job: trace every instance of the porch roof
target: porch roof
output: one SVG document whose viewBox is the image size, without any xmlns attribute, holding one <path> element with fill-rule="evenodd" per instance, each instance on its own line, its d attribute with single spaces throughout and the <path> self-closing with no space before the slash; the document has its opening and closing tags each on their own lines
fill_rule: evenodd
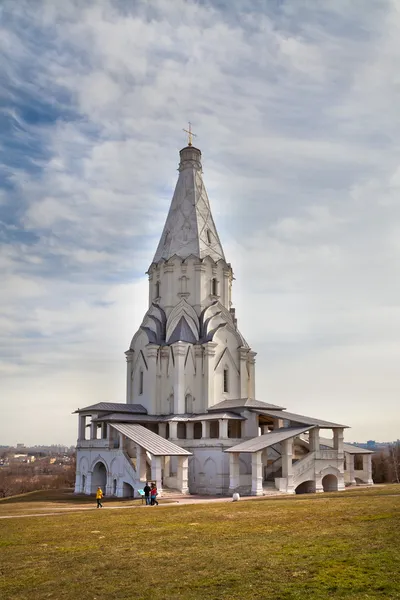
<svg viewBox="0 0 400 600">
<path fill-rule="evenodd" d="M 295 437 L 309 430 L 310 426 L 306 427 L 282 428 L 269 433 L 261 435 L 241 443 L 225 450 L 225 452 L 234 453 L 254 453 L 290 438 Z"/>
<path fill-rule="evenodd" d="M 319 419 L 315 418 L 288 412 L 284 410 L 280 411 L 276 410 L 268 410 L 252 408 L 250 410 L 259 414 L 269 416 L 280 419 L 287 420 L 298 423 L 306 425 L 311 425 L 322 428 L 348 428 L 349 426 L 326 421 Z"/>
<path fill-rule="evenodd" d="M 229 399 L 223 400 L 212 406 L 208 408 L 208 412 L 229 410 L 233 409 L 246 408 L 250 409 L 255 408 L 263 409 L 284 410 L 284 407 L 268 403 L 250 398 L 242 398 L 238 399 Z"/>
<path fill-rule="evenodd" d="M 142 426 L 143 425 L 119 423 L 110 423 L 111 426 L 147 451 L 154 456 L 190 456 L 192 453 L 175 444 Z"/>
<path fill-rule="evenodd" d="M 343 445 L 343 449 L 345 453 L 352 454 L 373 454 L 374 452 L 373 451 L 358 447 L 351 444 L 345 443 Z M 326 438 L 321 438 L 320 436 L 320 445 L 325 446 L 329 448 L 333 448 L 334 447 L 334 443 L 332 439 Z"/>
<path fill-rule="evenodd" d="M 90 412 L 90 411 L 97 412 L 115 412 L 128 413 L 147 414 L 147 410 L 143 406 L 139 404 L 116 403 L 108 402 L 102 402 L 78 409 L 73 413 Z"/>
</svg>

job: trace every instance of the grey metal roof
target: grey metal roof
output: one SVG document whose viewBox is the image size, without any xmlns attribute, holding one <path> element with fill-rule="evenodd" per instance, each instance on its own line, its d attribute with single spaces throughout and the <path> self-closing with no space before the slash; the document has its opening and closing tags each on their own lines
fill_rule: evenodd
<svg viewBox="0 0 400 600">
<path fill-rule="evenodd" d="M 215 411 L 227 410 L 237 408 L 255 408 L 277 410 L 284 410 L 284 408 L 273 404 L 269 404 L 262 401 L 257 400 L 248 398 L 242 398 L 238 399 L 230 399 L 224 400 L 216 404 L 208 409 L 208 412 Z"/>
<path fill-rule="evenodd" d="M 134 422 L 132 423 L 141 422 L 163 422 L 166 417 L 143 414 L 127 413 L 106 413 L 100 415 L 96 418 L 92 419 L 94 422 L 98 422 L 103 421 L 110 422 L 114 421 L 119 422 Z"/>
<path fill-rule="evenodd" d="M 347 428 L 349 426 L 326 421 L 323 420 L 287 412 L 288 411 L 264 410 L 256 410 L 252 411 L 262 414 L 273 417 L 292 421 L 298 423 L 312 425 L 317 426 L 323 428 Z"/>
<path fill-rule="evenodd" d="M 118 431 L 136 443 L 154 456 L 190 456 L 192 453 L 186 450 L 164 438 L 140 425 L 119 423 L 112 423 L 111 426 Z"/>
<path fill-rule="evenodd" d="M 373 451 L 372 451 L 349 444 L 344 443 L 343 446 L 344 452 L 351 454 L 373 454 Z M 333 439 L 325 438 L 320 437 L 320 444 L 329 448 L 333 448 L 334 446 Z"/>
<path fill-rule="evenodd" d="M 214 413 L 209 413 L 194 415 L 196 414 L 184 415 L 172 415 L 165 417 L 165 421 L 178 421 L 193 422 L 222 419 L 234 420 L 245 420 L 245 418 L 240 415 L 235 413 L 225 412 L 212 412 Z"/>
<path fill-rule="evenodd" d="M 309 430 L 309 427 L 303 428 L 296 427 L 294 428 L 282 428 L 272 432 L 250 439 L 228 449 L 224 452 L 235 453 L 243 452 L 246 453 L 253 453 L 259 451 L 290 438 L 297 436 Z"/>
<path fill-rule="evenodd" d="M 74 412 L 77 413 L 91 411 L 98 411 L 130 413 L 147 414 L 147 410 L 143 406 L 139 404 L 113 403 L 104 402 L 100 402 L 83 408 L 79 408 Z"/>
</svg>

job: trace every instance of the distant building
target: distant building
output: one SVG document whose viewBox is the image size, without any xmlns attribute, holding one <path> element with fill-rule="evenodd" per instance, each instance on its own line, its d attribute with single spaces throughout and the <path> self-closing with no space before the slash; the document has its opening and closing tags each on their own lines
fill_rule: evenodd
<svg viewBox="0 0 400 600">
<path fill-rule="evenodd" d="M 127 386 L 126 403 L 98 403 L 79 409 L 79 430 L 77 448 L 76 492 L 93 493 L 99 485 L 110 495 L 127 496 L 144 486 L 146 480 L 155 481 L 160 492 L 164 488 L 199 494 L 251 494 L 316 492 L 339 490 L 358 480 L 371 485 L 371 452 L 344 443 L 344 425 L 289 412 L 284 407 L 255 399 L 255 354 L 239 331 L 232 296 L 233 271 L 226 259 L 212 215 L 202 176 L 201 152 L 190 144 L 180 151 L 179 176 L 169 212 L 154 258 L 149 268 L 149 306 L 141 326 L 134 336 L 127 352 Z M 321 438 L 321 429 L 330 431 L 332 437 Z M 265 315 L 254 314 L 254 319 L 266 319 Z"/>
</svg>

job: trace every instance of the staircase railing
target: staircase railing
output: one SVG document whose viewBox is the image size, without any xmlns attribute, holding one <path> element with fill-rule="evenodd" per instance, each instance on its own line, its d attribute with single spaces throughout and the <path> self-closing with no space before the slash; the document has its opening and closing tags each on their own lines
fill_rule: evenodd
<svg viewBox="0 0 400 600">
<path fill-rule="evenodd" d="M 315 458 L 315 452 L 311 452 L 307 454 L 293 465 L 293 475 L 295 480 L 312 466 L 314 462 Z"/>
</svg>

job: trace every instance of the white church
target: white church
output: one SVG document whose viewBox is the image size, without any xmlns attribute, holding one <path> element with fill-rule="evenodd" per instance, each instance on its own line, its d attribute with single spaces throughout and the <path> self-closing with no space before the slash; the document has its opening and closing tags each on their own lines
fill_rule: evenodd
<svg viewBox="0 0 400 600">
<path fill-rule="evenodd" d="M 371 452 L 344 443 L 344 425 L 289 412 L 286 408 L 255 398 L 255 354 L 239 331 L 232 301 L 233 270 L 225 256 L 212 215 L 203 179 L 200 150 L 192 146 L 190 134 L 189 145 L 180 151 L 179 176 L 161 238 L 149 269 L 149 293 L 148 310 L 126 353 L 127 370 L 126 403 L 103 402 L 78 409 L 79 421 L 75 493 L 93 494 L 100 485 L 108 496 L 134 497 L 147 481 L 155 481 L 159 492 L 204 495 L 262 495 L 276 493 L 304 493 L 342 490 L 347 485 L 359 483 L 372 484 Z"/>
</svg>

